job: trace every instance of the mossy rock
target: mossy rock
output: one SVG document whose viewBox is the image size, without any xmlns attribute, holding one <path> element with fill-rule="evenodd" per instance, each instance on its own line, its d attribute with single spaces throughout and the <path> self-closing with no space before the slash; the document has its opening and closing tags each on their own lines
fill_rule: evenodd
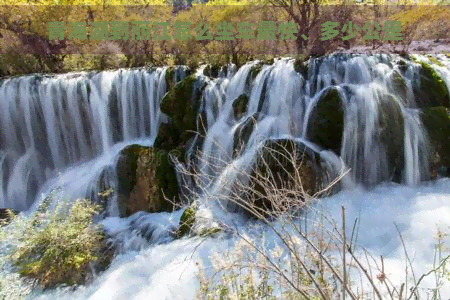
<svg viewBox="0 0 450 300">
<path fill-rule="evenodd" d="M 430 55 L 427 55 L 427 57 L 432 63 L 437 65 L 441 67 L 445 66 L 445 65 L 434 57 Z"/>
<path fill-rule="evenodd" d="M 424 62 L 419 62 L 421 66 L 419 73 L 419 80 L 413 83 L 413 90 L 416 101 L 418 108 L 426 108 L 438 106 L 441 106 L 449 108 L 450 106 L 450 95 L 446 85 L 444 81 L 438 73 L 428 64 Z"/>
<path fill-rule="evenodd" d="M 249 96 L 245 94 L 242 94 L 235 99 L 232 106 L 233 106 L 234 116 L 237 118 L 235 119 L 240 119 L 246 112 L 248 107 L 249 97 Z"/>
<path fill-rule="evenodd" d="M 250 92 L 251 84 L 256 78 L 262 69 L 263 65 L 264 66 L 263 62 L 260 61 L 256 63 L 250 68 L 250 70 L 246 79 L 246 92 Z"/>
<path fill-rule="evenodd" d="M 204 75 L 209 77 L 212 78 L 218 78 L 221 70 L 222 68 L 222 66 L 218 64 L 214 64 L 212 65 L 208 65 L 204 68 L 203 73 Z"/>
<path fill-rule="evenodd" d="M 381 143 L 385 149 L 389 167 L 389 178 L 395 182 L 400 182 L 402 175 L 401 173 L 404 168 L 404 120 L 401 108 L 396 99 L 390 95 L 381 96 L 381 101 L 379 106 L 378 123 L 378 133 Z"/>
<path fill-rule="evenodd" d="M 175 75 L 174 68 L 175 67 L 171 66 L 167 68 L 165 74 L 164 73 L 165 77 L 166 89 L 168 91 L 172 89 L 175 82 Z"/>
<path fill-rule="evenodd" d="M 118 179 L 118 195 L 119 207 L 122 216 L 128 216 L 138 211 L 154 212 L 171 211 L 176 203 L 179 203 L 179 190 L 175 167 L 171 162 L 167 151 L 154 148 L 136 145 L 132 145 L 122 150 L 120 158 L 116 168 Z"/>
<path fill-rule="evenodd" d="M 340 154 L 344 125 L 344 109 L 340 93 L 337 88 L 333 87 L 324 91 L 317 103 L 311 115 L 308 127 L 307 136 L 311 141 L 325 149 L 333 150 L 336 154 Z"/>
<path fill-rule="evenodd" d="M 18 213 L 19 212 L 11 209 L 0 208 L 0 226 L 3 224 L 8 224 Z"/>
<path fill-rule="evenodd" d="M 117 191 L 119 194 L 130 195 L 131 191 L 136 184 L 136 177 L 137 163 L 142 150 L 146 147 L 138 145 L 131 145 L 124 148 L 119 155 L 118 161 L 116 167 L 116 173 L 118 177 L 118 184 Z"/>
<path fill-rule="evenodd" d="M 203 229 L 200 231 L 199 236 L 204 237 L 212 237 L 217 235 L 218 233 L 223 232 L 223 229 L 221 227 L 215 226 L 210 226 L 212 227 L 207 227 Z"/>
<path fill-rule="evenodd" d="M 302 59 L 296 59 L 294 62 L 294 69 L 297 73 L 301 74 L 304 78 L 307 78 L 309 70 L 309 66 L 307 61 L 305 61 Z"/>
<path fill-rule="evenodd" d="M 175 85 L 178 82 L 184 79 L 184 77 L 188 76 L 191 74 L 191 70 L 189 67 L 183 66 L 169 66 L 166 70 L 165 76 L 166 88 L 167 91 L 171 90 Z"/>
<path fill-rule="evenodd" d="M 250 77 L 253 81 L 254 80 L 262 69 L 263 65 L 263 63 L 261 62 L 259 62 L 257 63 L 251 67 L 250 72 Z"/>
<path fill-rule="evenodd" d="M 407 68 L 408 70 L 408 65 L 407 61 L 403 59 L 399 59 L 397 63 L 398 67 L 401 72 L 406 72 Z"/>
<path fill-rule="evenodd" d="M 180 238 L 190 234 L 194 225 L 196 221 L 196 215 L 198 208 L 197 203 L 193 202 L 191 205 L 186 208 L 180 218 L 179 225 L 179 226 L 176 232 L 176 238 Z"/>
<path fill-rule="evenodd" d="M 304 201 L 304 194 L 313 195 L 321 189 L 322 183 L 322 174 L 319 157 L 312 151 L 303 145 L 295 141 L 287 139 L 266 141 L 260 149 L 256 160 L 250 172 L 250 178 L 248 194 L 249 206 L 253 205 L 260 209 L 264 212 L 264 215 L 270 215 L 274 210 L 273 198 L 268 197 L 273 189 L 280 191 L 288 191 L 293 192 L 292 197 L 296 197 L 298 201 Z M 281 202 L 274 205 L 280 205 L 281 210 L 285 208 Z M 302 193 L 302 188 L 305 194 Z"/>
<path fill-rule="evenodd" d="M 91 194 L 87 196 L 92 200 L 97 200 L 98 204 L 104 209 L 105 209 L 110 201 L 116 193 L 113 183 L 112 185 L 112 180 L 115 176 L 115 172 L 114 167 L 110 166 L 102 170 L 102 171 L 96 180 L 96 187 L 91 190 Z"/>
<path fill-rule="evenodd" d="M 450 119 L 448 109 L 444 107 L 434 107 L 422 111 L 421 118 L 422 123 L 427 133 L 433 150 L 431 166 L 432 170 L 432 177 L 436 177 L 437 170 L 443 167 L 448 169 L 450 166 Z"/>
<path fill-rule="evenodd" d="M 258 113 L 257 113 L 250 116 L 243 121 L 234 132 L 233 141 L 233 158 L 237 157 L 248 142 L 251 135 L 256 125 L 259 115 Z"/>
<path fill-rule="evenodd" d="M 405 80 L 402 76 L 399 71 L 393 71 L 390 83 L 392 87 L 394 93 L 397 95 L 404 101 L 407 99 L 407 85 Z"/>
<path fill-rule="evenodd" d="M 206 85 L 205 81 L 198 79 L 194 74 L 186 78 L 175 85 L 163 98 L 160 105 L 161 111 L 170 117 L 170 121 L 163 124 L 159 130 L 155 143 L 155 147 L 170 150 L 176 148 L 180 145 L 184 145 L 192 136 L 197 130 L 202 128 L 197 128 L 197 119 L 199 115 L 201 107 L 201 95 Z"/>
</svg>

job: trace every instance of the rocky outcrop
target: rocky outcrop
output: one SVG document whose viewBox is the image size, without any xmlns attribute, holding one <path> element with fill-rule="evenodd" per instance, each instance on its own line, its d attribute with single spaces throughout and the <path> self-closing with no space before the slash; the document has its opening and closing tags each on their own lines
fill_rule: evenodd
<svg viewBox="0 0 450 300">
<path fill-rule="evenodd" d="M 440 106 L 450 108 L 450 96 L 449 92 L 445 83 L 439 74 L 428 64 L 424 62 L 419 62 L 420 66 L 419 75 L 419 79 L 413 82 L 413 91 L 416 102 L 418 108 L 426 108 Z"/>
<path fill-rule="evenodd" d="M 248 108 L 249 96 L 245 94 L 241 94 L 238 98 L 235 99 L 232 105 L 234 113 L 234 115 L 236 119 L 240 119 L 246 112 Z"/>
<path fill-rule="evenodd" d="M 136 145 L 131 145 L 122 150 L 116 169 L 118 180 L 118 198 L 119 208 L 122 216 L 128 216 L 138 211 L 157 212 L 166 211 L 170 211 L 174 208 L 174 204 L 179 203 L 179 190 L 175 167 L 170 160 L 168 152 L 164 150 Z"/>
<path fill-rule="evenodd" d="M 421 116 L 422 123 L 426 131 L 432 148 L 431 157 L 431 168 L 432 178 L 436 177 L 439 171 L 442 175 L 449 176 L 450 174 L 449 170 L 450 166 L 450 118 L 448 109 L 444 107 L 433 107 L 422 111 Z"/>
<path fill-rule="evenodd" d="M 207 220 L 203 220 L 200 218 L 198 216 L 199 207 L 197 202 L 193 202 L 187 207 L 185 209 L 180 217 L 179 226 L 175 233 L 175 238 L 180 238 L 193 235 L 203 237 L 210 237 L 214 236 L 218 233 L 224 231 L 224 228 L 215 223 L 208 223 Z M 199 221 L 203 221 L 201 226 L 195 226 Z"/>
<path fill-rule="evenodd" d="M 246 118 L 236 129 L 234 133 L 233 140 L 233 158 L 235 158 L 240 154 L 242 150 L 248 142 L 251 135 L 252 134 L 257 122 L 259 115 L 258 113 L 255 114 Z"/>
<path fill-rule="evenodd" d="M 309 68 L 308 61 L 303 60 L 305 59 L 297 58 L 294 62 L 294 69 L 297 73 L 301 74 L 303 78 L 307 78 L 309 70 Z"/>
<path fill-rule="evenodd" d="M 250 180 L 247 193 L 249 196 L 247 200 L 250 206 L 253 205 L 263 212 L 269 214 L 274 211 L 275 205 L 283 211 L 285 203 L 277 202 L 288 197 L 294 199 L 297 203 L 304 200 L 304 195 L 313 195 L 321 189 L 322 183 L 322 178 L 320 162 L 314 153 L 301 144 L 295 141 L 286 139 L 280 140 L 269 140 L 262 146 L 250 173 Z M 284 190 L 285 194 L 281 199 L 274 198 L 277 192 L 283 192 Z"/>
<path fill-rule="evenodd" d="M 397 101 L 390 95 L 381 95 L 378 110 L 378 125 L 377 125 L 380 142 L 383 146 L 387 157 L 389 169 L 389 178 L 395 182 L 401 182 L 402 175 L 401 173 L 404 168 L 404 121 L 401 108 Z"/>
<path fill-rule="evenodd" d="M 202 127 L 196 125 L 201 107 L 201 98 L 202 92 L 207 83 L 193 74 L 175 85 L 163 98 L 160 105 L 161 111 L 166 114 L 169 118 L 165 123 L 161 124 L 155 143 L 155 147 L 160 149 L 171 150 L 176 148 L 181 145 L 186 145 L 187 141 L 193 137 Z"/>
<path fill-rule="evenodd" d="M 337 88 L 333 87 L 324 91 L 312 113 L 309 122 L 307 135 L 310 140 L 316 144 L 324 148 L 333 150 L 335 153 L 340 154 L 344 125 L 344 108 L 340 94 Z"/>
<path fill-rule="evenodd" d="M 179 226 L 175 234 L 177 238 L 180 238 L 187 235 L 191 233 L 191 229 L 192 230 L 196 220 L 196 214 L 198 209 L 196 201 L 195 203 L 194 201 L 191 205 L 186 208 L 180 218 L 179 225 Z"/>
</svg>

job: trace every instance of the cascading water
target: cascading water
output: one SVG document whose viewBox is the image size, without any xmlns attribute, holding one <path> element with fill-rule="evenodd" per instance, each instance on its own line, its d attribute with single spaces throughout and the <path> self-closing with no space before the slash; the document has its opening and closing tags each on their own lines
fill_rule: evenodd
<svg viewBox="0 0 450 300">
<path fill-rule="evenodd" d="M 205 174 L 205 188 L 221 189 L 236 176 L 233 170 L 250 168 L 258 148 L 265 139 L 292 138 L 320 154 L 324 165 L 336 170 L 351 169 L 346 183 L 361 183 L 371 185 L 396 178 L 407 184 L 415 185 L 428 178 L 430 153 L 427 135 L 421 124 L 414 87 L 418 77 L 417 64 L 389 55 L 333 55 L 328 57 L 310 60 L 308 68 L 299 68 L 291 59 L 278 59 L 271 66 L 252 61 L 237 70 L 230 68 L 217 79 L 209 79 L 198 73 L 207 83 L 203 92 L 201 111 L 206 117 L 206 135 L 201 146 L 203 155 L 199 161 L 200 174 Z M 160 123 L 168 118 L 160 112 L 159 104 L 166 91 L 165 67 L 152 70 L 139 69 L 47 76 L 36 75 L 6 79 L 0 82 L 0 207 L 27 210 L 39 195 L 61 187 L 72 198 L 91 194 L 102 173 L 110 170 L 111 185 L 115 185 L 114 167 L 120 150 L 131 143 L 154 144 Z M 194 248 L 188 241 L 175 241 L 173 248 L 166 244 L 153 247 L 145 243 L 142 255 L 161 255 L 169 250 L 162 263 L 168 266 L 153 265 L 144 271 L 145 266 L 129 257 L 121 257 L 99 282 L 76 297 L 101 299 L 110 287 L 115 285 L 120 277 L 146 285 L 146 281 L 133 273 L 134 269 L 143 271 L 151 279 L 149 285 L 155 288 L 156 274 L 168 276 L 175 261 L 179 262 L 178 251 Z M 344 120 L 338 149 L 330 149 L 316 141 L 314 128 L 317 123 L 319 107 L 329 95 L 335 95 Z M 109 218 L 104 223 L 113 228 L 111 234 L 121 233 L 121 239 L 129 239 L 127 226 L 138 222 L 132 221 L 142 216 L 133 216 L 127 219 Z M 147 215 L 154 228 L 170 228 L 177 223 L 180 213 Z M 442 55 L 440 65 L 432 65 L 450 90 L 450 61 Z M 124 284 L 131 289 L 130 294 L 116 290 L 116 298 L 144 295 L 143 289 Z M 244 143 L 237 151 L 235 142 L 248 122 L 253 122 L 249 135 L 242 139 Z M 245 111 L 237 115 L 234 106 L 242 94 L 249 96 Z M 152 235 L 151 244 L 171 242 L 167 234 Z M 109 203 L 110 215 L 117 215 L 116 203 Z M 426 57 L 416 56 L 416 60 L 431 63 Z M 397 88 L 398 80 L 404 83 L 404 91 Z M 163 290 L 161 298 L 169 297 L 170 291 Z M 393 121 L 401 125 L 397 128 L 389 128 Z M 339 116 L 336 111 L 329 111 L 334 116 Z M 63 297 L 57 293 L 49 297 Z M 126 246 L 129 251 L 137 247 Z"/>
<path fill-rule="evenodd" d="M 0 181 L 0 207 L 22 210 L 27 209 L 33 201 L 39 188 L 48 180 L 66 168 L 92 159 L 110 152 L 115 143 L 145 138 L 150 145 L 156 137 L 159 124 L 159 103 L 165 91 L 164 69 L 150 70 L 123 70 L 90 74 L 86 73 L 61 75 L 50 77 L 38 75 L 7 79 L 3 81 L 0 87 L 0 109 L 2 113 L 0 135 Z"/>
</svg>

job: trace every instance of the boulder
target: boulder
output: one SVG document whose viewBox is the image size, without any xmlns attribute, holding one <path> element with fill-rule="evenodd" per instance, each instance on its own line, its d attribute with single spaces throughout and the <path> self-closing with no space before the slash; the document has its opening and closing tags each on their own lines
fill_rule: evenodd
<svg viewBox="0 0 450 300">
<path fill-rule="evenodd" d="M 310 119 L 308 124 L 307 135 L 311 141 L 325 149 L 333 150 L 336 154 L 340 154 L 344 125 L 344 108 L 342 102 L 341 96 L 337 88 L 333 87 L 324 91 L 321 96 L 311 114 Z"/>
<path fill-rule="evenodd" d="M 198 205 L 197 202 L 193 202 L 191 205 L 186 208 L 180 218 L 179 226 L 175 233 L 175 238 L 179 239 L 186 236 L 194 235 L 202 237 L 210 237 L 214 236 L 218 233 L 224 231 L 224 228 L 223 228 L 217 224 L 205 222 L 200 225 L 203 225 L 194 229 L 194 225 L 196 224 L 197 220 Z"/>
<path fill-rule="evenodd" d="M 180 238 L 187 235 L 191 233 L 193 226 L 195 223 L 196 219 L 196 215 L 198 208 L 197 203 L 194 201 L 191 205 L 186 208 L 180 218 L 179 225 L 179 226 L 175 234 L 177 238 Z"/>
<path fill-rule="evenodd" d="M 180 66 L 171 66 L 167 68 L 164 75 L 165 75 L 166 91 L 170 91 L 174 86 L 176 83 L 184 79 L 184 77 L 190 75 L 191 71 L 189 67 L 178 65 Z"/>
<path fill-rule="evenodd" d="M 234 132 L 233 141 L 233 158 L 235 158 L 240 154 L 242 150 L 247 144 L 256 124 L 259 116 L 259 114 L 257 113 L 250 116 L 243 121 Z"/>
<path fill-rule="evenodd" d="M 380 99 L 378 118 L 378 124 L 377 128 L 379 129 L 378 133 L 381 144 L 383 145 L 385 150 L 389 168 L 389 178 L 395 182 L 400 182 L 402 175 L 401 173 L 404 168 L 404 121 L 402 111 L 400 105 L 394 97 L 390 95 L 383 95 Z"/>
<path fill-rule="evenodd" d="M 136 145 L 131 145 L 122 150 L 116 169 L 118 180 L 118 195 L 119 207 L 122 216 L 128 216 L 138 211 L 154 212 L 171 211 L 179 201 L 179 190 L 175 166 L 171 163 L 168 152 L 164 150 L 159 150 L 155 148 Z"/>
<path fill-rule="evenodd" d="M 441 106 L 449 108 L 450 106 L 450 97 L 449 92 L 445 83 L 439 74 L 428 64 L 424 62 L 419 62 L 421 66 L 419 73 L 419 80 L 415 80 L 413 83 L 413 89 L 414 95 L 416 102 L 417 108 L 426 108 L 438 106 Z"/>
<path fill-rule="evenodd" d="M 274 205 L 278 206 L 281 211 L 286 208 L 284 203 L 273 203 L 279 199 L 274 199 L 273 191 L 284 193 L 284 198 L 289 197 L 295 199 L 297 204 L 304 201 L 304 195 L 312 195 L 321 190 L 322 182 L 322 178 L 320 162 L 318 156 L 312 151 L 303 145 L 295 141 L 287 139 L 279 140 L 267 140 L 261 148 L 250 172 L 250 181 L 248 185 L 248 205 L 257 207 L 266 214 L 270 215 L 274 210 Z"/>
<path fill-rule="evenodd" d="M 303 76 L 303 78 L 307 78 L 308 77 L 309 67 L 308 61 L 303 60 L 305 59 L 297 58 L 294 62 L 294 69 L 295 71 Z"/>
<path fill-rule="evenodd" d="M 192 74 L 176 84 L 163 98 L 160 105 L 161 111 L 168 116 L 170 120 L 162 124 L 159 130 L 154 146 L 161 149 L 170 150 L 177 148 L 180 145 L 184 145 L 197 131 L 202 129 L 197 127 L 197 120 L 200 114 L 201 104 L 201 98 L 202 92 L 206 85 L 205 81 Z"/>
<path fill-rule="evenodd" d="M 431 165 L 431 170 L 432 178 L 437 176 L 438 171 L 445 170 L 442 175 L 448 176 L 450 175 L 447 170 L 450 166 L 450 118 L 448 109 L 444 107 L 431 107 L 433 108 L 426 109 L 421 112 L 421 120 L 429 139 L 432 150 Z"/>
<path fill-rule="evenodd" d="M 249 97 L 249 96 L 245 94 L 242 94 L 235 99 L 232 105 L 234 113 L 234 115 L 236 119 L 240 119 L 246 112 L 248 107 Z"/>
<path fill-rule="evenodd" d="M 403 77 L 398 71 L 394 71 L 391 76 L 390 84 L 392 89 L 394 93 L 404 101 L 407 99 L 407 85 L 404 78 Z"/>
</svg>

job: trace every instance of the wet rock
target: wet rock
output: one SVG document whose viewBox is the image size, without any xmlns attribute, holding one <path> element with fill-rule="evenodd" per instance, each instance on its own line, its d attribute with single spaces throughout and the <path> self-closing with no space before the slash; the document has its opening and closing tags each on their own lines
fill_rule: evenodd
<svg viewBox="0 0 450 300">
<path fill-rule="evenodd" d="M 395 182 L 400 182 L 402 177 L 401 173 L 404 168 L 404 121 L 402 111 L 400 106 L 394 97 L 390 95 L 386 95 L 382 97 L 379 107 L 378 122 L 378 132 L 381 144 L 383 145 L 385 149 L 389 167 L 389 178 Z"/>
<path fill-rule="evenodd" d="M 169 91 L 175 86 L 175 84 L 184 79 L 185 76 L 187 76 L 191 74 L 191 69 L 185 66 L 172 66 L 168 67 L 165 73 L 165 76 L 166 90 Z"/>
<path fill-rule="evenodd" d="M 155 143 L 155 147 L 167 150 L 175 149 L 180 145 L 185 145 L 188 140 L 201 128 L 197 128 L 197 121 L 201 107 L 201 98 L 202 92 L 206 85 L 206 82 L 198 78 L 193 74 L 178 83 L 165 95 L 160 104 L 161 111 L 171 119 L 162 125 L 158 133 Z"/>
<path fill-rule="evenodd" d="M 419 80 L 415 80 L 413 83 L 413 89 L 414 95 L 416 102 L 418 108 L 426 108 L 438 106 L 441 106 L 449 108 L 450 106 L 450 97 L 449 92 L 444 81 L 438 73 L 428 64 L 424 62 L 419 62 L 421 66 L 419 73 Z"/>
<path fill-rule="evenodd" d="M 390 83 L 393 91 L 399 98 L 405 102 L 407 99 L 407 86 L 405 80 L 402 76 L 399 71 L 394 71 L 391 78 Z"/>
<path fill-rule="evenodd" d="M 257 123 L 257 122 L 259 115 L 258 113 L 257 113 L 250 116 L 243 121 L 238 127 L 235 132 L 233 138 L 233 158 L 237 157 L 248 142 L 251 135 Z"/>
<path fill-rule="evenodd" d="M 128 216 L 138 211 L 154 212 L 171 211 L 175 204 L 179 203 L 179 190 L 175 168 L 170 159 L 167 151 L 153 148 L 136 145 L 131 145 L 123 150 L 116 169 L 118 178 L 118 195 L 119 207 L 122 216 Z"/>
<path fill-rule="evenodd" d="M 303 78 L 307 78 L 309 70 L 309 67 L 308 62 L 303 59 L 302 59 L 299 58 L 294 61 L 294 70 L 303 76 Z"/>
<path fill-rule="evenodd" d="M 175 238 L 180 238 L 191 235 L 194 235 L 202 237 L 211 237 L 225 230 L 220 226 L 218 224 L 205 222 L 195 228 L 194 227 L 197 221 L 198 206 L 197 202 L 193 202 L 191 205 L 186 208 L 180 218 L 179 226 L 175 233 Z"/>
<path fill-rule="evenodd" d="M 196 221 L 196 215 L 198 208 L 197 203 L 193 202 L 191 205 L 186 208 L 180 218 L 179 225 L 179 227 L 176 232 L 176 238 L 180 238 L 189 234 L 190 234 Z"/>
<path fill-rule="evenodd" d="M 234 116 L 237 118 L 235 119 L 239 119 L 246 113 L 248 106 L 249 99 L 248 95 L 244 94 L 242 94 L 237 98 L 235 99 L 232 106 L 233 106 Z"/>
<path fill-rule="evenodd" d="M 293 203 L 282 203 L 283 199 L 292 199 L 297 205 L 305 200 L 305 196 L 314 194 L 319 191 L 322 185 L 322 172 L 319 159 L 314 152 L 310 150 L 303 145 L 292 140 L 283 139 L 281 140 L 268 140 L 260 150 L 258 157 L 254 164 L 250 173 L 250 181 L 246 192 L 249 196 L 247 200 L 250 207 L 254 206 L 264 215 L 269 215 L 276 210 L 279 212 L 289 207 Z M 279 192 L 282 197 L 275 197 Z"/>
<path fill-rule="evenodd" d="M 422 123 L 428 135 L 432 149 L 431 158 L 431 168 L 432 178 L 436 177 L 438 173 L 444 174 L 448 177 L 450 175 L 447 171 L 450 166 L 450 118 L 448 109 L 444 107 L 431 107 L 433 108 L 426 109 L 422 111 L 421 116 Z"/>
<path fill-rule="evenodd" d="M 332 150 L 339 155 L 341 149 L 344 124 L 344 108 L 342 102 L 341 96 L 337 88 L 333 87 L 324 91 L 319 100 L 311 115 L 308 127 L 307 135 L 310 140 L 323 148 Z"/>
</svg>

